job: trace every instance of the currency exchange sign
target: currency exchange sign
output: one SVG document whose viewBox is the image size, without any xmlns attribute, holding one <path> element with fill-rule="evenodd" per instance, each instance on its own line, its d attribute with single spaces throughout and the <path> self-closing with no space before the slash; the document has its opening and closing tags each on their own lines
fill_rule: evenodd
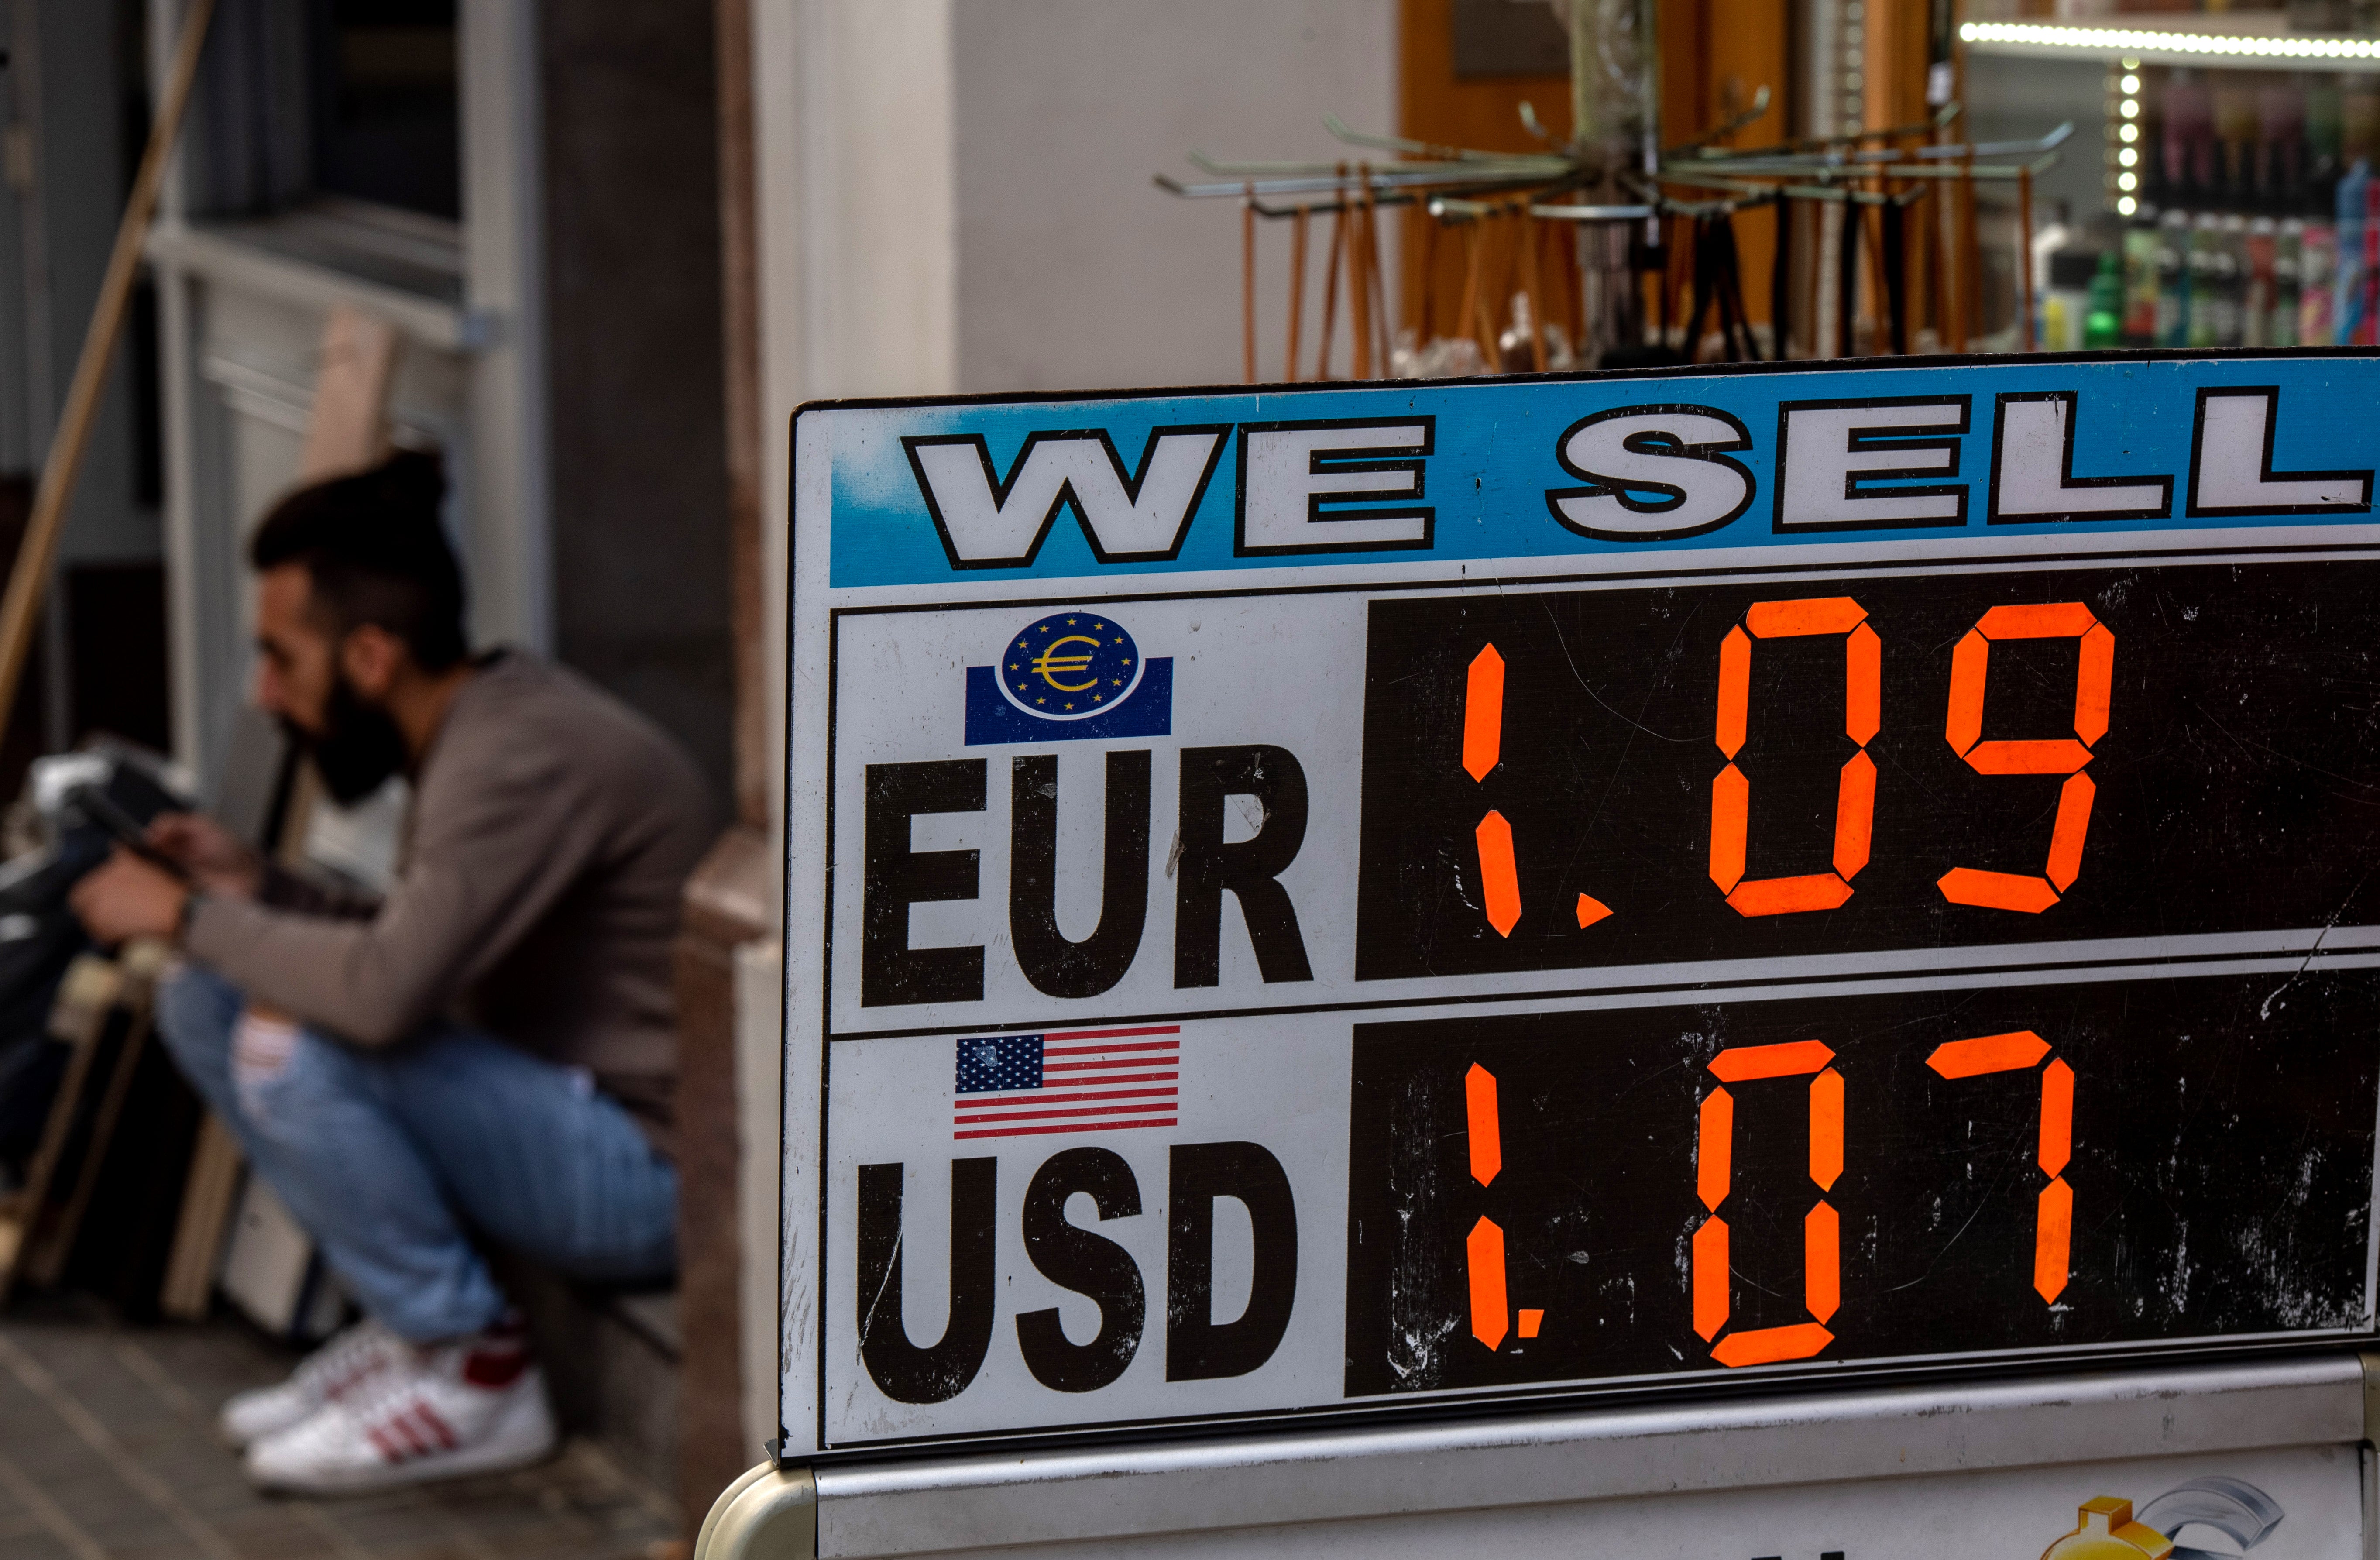
<svg viewBox="0 0 2380 1560">
<path fill-rule="evenodd" d="M 2380 946 L 2379 360 L 2309 354 L 1929 361 L 1912 366 L 813 406 L 794 425 L 783 1426 L 795 1453 L 1351 1415 L 2371 1336 Z"/>
</svg>

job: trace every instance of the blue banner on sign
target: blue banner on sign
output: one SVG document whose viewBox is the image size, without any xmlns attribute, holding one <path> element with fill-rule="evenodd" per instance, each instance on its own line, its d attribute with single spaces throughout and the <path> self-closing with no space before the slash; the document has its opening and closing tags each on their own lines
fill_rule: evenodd
<svg viewBox="0 0 2380 1560">
<path fill-rule="evenodd" d="M 848 408 L 828 426 L 834 587 L 1266 568 L 1325 562 L 1479 560 L 2088 530 L 2099 531 L 2364 520 L 2380 454 L 2380 359 L 2366 351 L 2185 357 L 2029 358 L 1820 370 L 1751 369 L 973 404 L 954 402 Z"/>
<path fill-rule="evenodd" d="M 1172 658 L 1141 659 L 1136 642 L 1123 624 L 1103 611 L 1080 608 L 1054 613 L 1025 626 L 1003 646 L 997 664 L 967 667 L 965 745 L 1099 739 L 1171 735 L 1172 725 Z"/>
<path fill-rule="evenodd" d="M 1132 699 L 1100 713 L 1076 722 L 1038 718 L 1021 710 L 1004 699 L 997 685 L 995 669 L 985 665 L 966 668 L 965 746 L 1150 737 L 1172 735 L 1172 660 L 1169 657 L 1150 658 Z"/>
</svg>

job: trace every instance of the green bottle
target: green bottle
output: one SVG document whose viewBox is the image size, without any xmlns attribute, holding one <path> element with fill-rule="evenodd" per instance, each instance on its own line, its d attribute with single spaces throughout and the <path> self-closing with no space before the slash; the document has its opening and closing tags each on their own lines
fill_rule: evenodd
<svg viewBox="0 0 2380 1560">
<path fill-rule="evenodd" d="M 2120 256 L 2112 250 L 2101 253 L 2098 266 L 2090 285 L 2083 341 L 2085 349 L 2114 348 L 2121 344 L 2125 298 L 2125 285 Z"/>
</svg>

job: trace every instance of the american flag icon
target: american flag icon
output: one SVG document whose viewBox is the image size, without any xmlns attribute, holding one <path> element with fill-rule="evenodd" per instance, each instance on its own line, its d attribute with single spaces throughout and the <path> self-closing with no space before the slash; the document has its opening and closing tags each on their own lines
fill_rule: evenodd
<svg viewBox="0 0 2380 1560">
<path fill-rule="evenodd" d="M 1178 1026 L 962 1038 L 956 1042 L 953 1138 L 959 1140 L 1165 1127 L 1176 1125 L 1180 1055 Z"/>
</svg>

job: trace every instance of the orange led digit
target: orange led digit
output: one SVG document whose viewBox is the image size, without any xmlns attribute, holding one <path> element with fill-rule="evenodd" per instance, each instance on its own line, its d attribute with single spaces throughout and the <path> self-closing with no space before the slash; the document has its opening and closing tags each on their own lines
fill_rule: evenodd
<svg viewBox="0 0 2380 1560">
<path fill-rule="evenodd" d="M 2070 1160 L 2072 1107 L 2074 1084 L 2072 1070 L 2062 1061 L 2053 1061 L 2044 1071 L 2042 1081 L 2038 1159 L 2040 1168 L 2054 1178 L 2059 1176 Z"/>
<path fill-rule="evenodd" d="M 1472 660 L 1466 673 L 1462 767 L 1474 782 L 1484 783 L 1500 763 L 1506 664 L 1494 643 L 1487 643 Z M 1475 826 L 1482 911 L 1498 936 L 1509 939 L 1523 914 L 1512 824 L 1500 810 L 1490 809 Z M 1577 901 L 1578 925 L 1583 929 L 1613 913 L 1598 900 L 1582 893 Z"/>
<path fill-rule="evenodd" d="M 1502 1227 L 1485 1216 L 1476 1221 L 1466 1240 L 1471 1309 L 1471 1329 L 1475 1337 L 1492 1351 L 1500 1347 L 1509 1331 L 1505 1271 L 1505 1247 Z"/>
<path fill-rule="evenodd" d="M 1721 641 L 1714 737 L 1727 762 L 1712 783 L 1709 874 L 1730 906 L 1745 918 L 1836 908 L 1851 898 L 1851 880 L 1868 864 L 1877 772 L 1864 749 L 1880 726 L 1880 643 L 1861 606 L 1849 596 L 1755 603 Z M 1845 731 L 1858 748 L 1841 769 L 1830 871 L 1745 881 L 1744 876 L 1749 818 L 1749 782 L 1735 762 L 1747 733 L 1751 643 L 1752 638 L 1769 639 L 1841 634 L 1845 640 Z"/>
<path fill-rule="evenodd" d="M 1731 628 L 1721 642 L 1715 739 L 1723 755 L 1732 762 L 1746 740 L 1749 696 L 1750 641 L 1741 627 Z"/>
<path fill-rule="evenodd" d="M 1490 642 L 1477 653 L 1468 668 L 1463 736 L 1463 767 L 1475 782 L 1484 781 L 1500 761 L 1501 719 L 1505 664 L 1495 646 Z"/>
<path fill-rule="evenodd" d="M 1809 1176 L 1822 1191 L 1829 1191 L 1843 1170 L 1844 1150 L 1843 1080 L 1840 1073 L 1829 1066 L 1817 1074 L 1810 1087 Z"/>
<path fill-rule="evenodd" d="M 1469 1153 L 1472 1176 L 1482 1186 L 1491 1185 L 1501 1169 L 1500 1139 L 1497 1082 L 1493 1074 L 1475 1063 L 1465 1074 L 1466 1112 L 1469 1133 Z"/>
<path fill-rule="evenodd" d="M 1721 1086 L 1704 1098 L 1699 1110 L 1696 1170 L 1698 1197 L 1710 1214 L 1694 1236 L 1692 1249 L 1692 1301 L 1695 1330 L 1706 1340 L 1712 1338 L 1726 1322 L 1730 1310 L 1729 1275 L 1729 1229 L 1716 1211 L 1728 1195 L 1731 1174 L 1732 1094 Z"/>
<path fill-rule="evenodd" d="M 2073 1201 L 2070 1186 L 2061 1178 L 2053 1178 L 2038 1196 L 2034 1287 L 2046 1303 L 2054 1303 L 2068 1284 Z"/>
<path fill-rule="evenodd" d="M 1469 665 L 1466 682 L 1462 765 L 1474 782 L 1484 782 L 1500 762 L 1505 664 L 1492 641 L 1480 650 Z M 1491 926 L 1501 936 L 1509 938 L 1522 913 L 1511 824 L 1499 810 L 1491 810 L 1481 818 L 1475 830 L 1483 910 Z"/>
<path fill-rule="evenodd" d="M 1698 1127 L 1697 1193 L 1706 1209 L 1715 1213 L 1729 1193 L 1731 1172 L 1731 1137 L 1733 1123 L 1733 1095 L 1724 1087 L 1714 1089 L 1700 1106 Z"/>
<path fill-rule="evenodd" d="M 1512 831 L 1501 812 L 1492 809 L 1483 817 L 1475 831 L 1484 911 L 1491 926 L 1502 936 L 1509 937 L 1522 912 Z"/>
<path fill-rule="evenodd" d="M 2078 876 L 2093 804 L 2095 798 L 2095 784 L 2086 773 L 2070 774 L 2061 789 L 2045 874 L 2050 884 L 2062 894 Z"/>
<path fill-rule="evenodd" d="M 1805 1306 L 1816 1322 L 1735 1332 L 1718 1338 L 1730 1313 L 1729 1228 L 1718 1211 L 1730 1194 L 1734 1101 L 1728 1088 L 1716 1086 L 1701 1103 L 1698 1123 L 1697 1194 L 1709 1213 L 1691 1240 L 1690 1297 L 1694 1331 L 1706 1341 L 1716 1338 L 1712 1358 L 1730 1368 L 1814 1357 L 1834 1340 L 1825 1325 L 1840 1305 L 1840 1219 L 1822 1195 L 1804 1217 Z M 1810 1176 L 1822 1193 L 1830 1189 L 1843 1164 L 1843 1079 L 1831 1064 L 1833 1050 L 1815 1040 L 1723 1049 L 1708 1063 L 1708 1070 L 1724 1083 L 1813 1075 L 1808 1093 Z"/>
<path fill-rule="evenodd" d="M 1963 1079 L 1989 1073 L 2031 1067 L 2049 1053 L 2049 1046 L 2032 1031 L 2018 1031 L 1947 1042 L 1939 1046 L 1928 1057 L 1927 1066 L 1944 1079 Z"/>
<path fill-rule="evenodd" d="M 1730 1310 L 1730 1230 L 1724 1220 L 1714 1213 L 1695 1231 L 1691 1247 L 1691 1299 L 1694 1325 L 1697 1335 L 1708 1341 L 1725 1325 Z"/>
<path fill-rule="evenodd" d="M 1781 638 L 1845 634 L 1865 620 L 1866 614 L 1855 600 L 1846 596 L 1756 603 L 1746 609 L 1745 625 L 1756 638 Z"/>
<path fill-rule="evenodd" d="M 2082 771 L 2093 756 L 2092 748 L 2107 731 L 2112 684 L 2113 638 L 2082 602 L 1998 606 L 1987 611 L 1954 648 L 1945 724 L 1945 739 L 1977 773 L 1990 774 L 2064 774 L 2045 873 L 2035 876 L 1960 867 L 1944 873 L 1937 884 L 1951 903 L 2038 914 L 2055 905 L 2078 877 L 2096 786 Z M 2073 718 L 2074 738 L 1984 741 L 1981 727 L 1991 643 L 2001 640 L 2077 637 L 2078 670 Z"/>
<path fill-rule="evenodd" d="M 1869 861 L 1876 778 L 1876 766 L 1864 750 L 1848 759 L 1840 774 L 1832 861 L 1835 875 L 1845 882 L 1844 897 L 1849 896 L 1848 880 L 1857 874 Z"/>
<path fill-rule="evenodd" d="M 1862 621 L 1846 635 L 1846 735 L 1864 749 L 1880 729 L 1881 643 L 1870 626 Z"/>
<path fill-rule="evenodd" d="M 1717 1342 L 1712 1357 L 1721 1364 L 1733 1368 L 1813 1358 L 1833 1341 L 1833 1335 L 1824 1325 L 1809 1322 L 1731 1334 Z"/>
<path fill-rule="evenodd" d="M 1500 1347 L 1508 1332 L 1507 1271 L 1503 1230 L 1491 1220 L 1483 1216 L 1475 1223 L 1466 1240 L 1465 1251 L 1471 1303 L 1473 1335 L 1490 1350 Z M 1475 1062 L 1463 1077 L 1472 1177 L 1483 1187 L 1492 1184 L 1501 1170 L 1500 1128 L 1497 1080 L 1494 1074 Z M 1524 1335 L 1535 1335 L 1535 1326 L 1527 1326 Z"/>
<path fill-rule="evenodd" d="M 1831 1204 L 1822 1199 L 1805 1215 L 1805 1307 L 1820 1324 L 1830 1321 L 1840 1305 L 1840 1220 Z"/>
<path fill-rule="evenodd" d="M 1742 882 L 1745 866 L 1748 828 L 1749 782 L 1731 761 L 1713 780 L 1708 876 L 1725 893 L 1732 895 Z"/>
<path fill-rule="evenodd" d="M 2046 1302 L 2054 1303 L 2068 1283 L 2073 1202 L 2071 1188 L 2061 1176 L 2070 1159 L 2074 1075 L 2066 1062 L 2053 1058 L 2041 1072 L 2037 1164 L 2051 1179 L 2038 1195 L 2034 1256 L 2034 1287 Z M 1960 1079 L 2000 1072 L 2027 1070 L 2049 1054 L 2050 1047 L 2036 1033 L 2027 1030 L 1968 1039 L 1941 1044 L 1928 1056 L 1927 1066 L 1946 1079 Z"/>
<path fill-rule="evenodd" d="M 1732 1047 L 1720 1051 L 1708 1065 L 1708 1071 L 1724 1081 L 1733 1082 L 1815 1073 L 1831 1062 L 1835 1053 L 1822 1042 L 1813 1040 L 1766 1045 Z"/>
<path fill-rule="evenodd" d="M 1937 881 L 1940 892 L 1952 903 L 2038 914 L 2058 902 L 2058 894 L 2046 879 L 1965 868 L 1955 868 Z"/>
</svg>

